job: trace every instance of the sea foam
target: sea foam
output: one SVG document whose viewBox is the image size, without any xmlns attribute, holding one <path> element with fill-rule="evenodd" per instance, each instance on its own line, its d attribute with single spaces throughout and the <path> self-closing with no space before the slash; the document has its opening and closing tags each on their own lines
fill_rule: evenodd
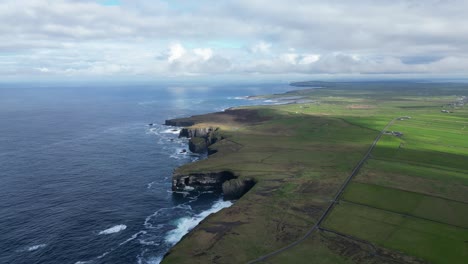
<svg viewBox="0 0 468 264">
<path fill-rule="evenodd" d="M 177 225 L 176 229 L 169 231 L 166 236 L 165 239 L 166 242 L 172 245 L 176 244 L 177 242 L 181 240 L 183 236 L 196 226 L 205 218 L 209 215 L 217 212 L 232 205 L 232 202 L 228 201 L 218 200 L 213 205 L 211 208 L 196 215 L 192 217 L 184 217 L 177 220 Z"/>
<path fill-rule="evenodd" d="M 180 129 L 170 128 L 171 129 L 166 129 L 161 132 L 165 134 L 170 134 L 179 135 L 180 133 Z"/>
<path fill-rule="evenodd" d="M 42 248 L 46 247 L 46 244 L 37 244 L 39 245 L 35 245 L 33 246 L 27 247 L 27 251 L 35 251 Z"/>
<path fill-rule="evenodd" d="M 144 264 L 142 263 L 149 264 L 157 264 L 161 263 L 161 262 L 163 258 L 164 257 L 152 257 L 148 259 L 144 259 L 141 255 L 140 257 L 139 255 L 137 263 L 140 264 Z"/>
<path fill-rule="evenodd" d="M 101 235 L 105 235 L 117 233 L 126 229 L 127 227 L 128 226 L 124 225 L 120 224 L 122 225 L 116 225 L 112 227 L 99 232 L 98 234 Z"/>
</svg>

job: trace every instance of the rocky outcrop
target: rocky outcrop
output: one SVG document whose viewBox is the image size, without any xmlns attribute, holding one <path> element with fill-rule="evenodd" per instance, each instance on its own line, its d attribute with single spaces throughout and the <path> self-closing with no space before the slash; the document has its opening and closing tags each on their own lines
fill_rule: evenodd
<svg viewBox="0 0 468 264">
<path fill-rule="evenodd" d="M 179 174 L 175 173 L 173 176 L 172 191 L 192 191 L 194 190 L 199 191 L 217 191 L 221 192 L 223 188 L 223 183 L 232 179 L 236 178 L 232 172 L 226 171 L 222 171 L 220 172 L 196 173 L 183 174 Z"/>
<path fill-rule="evenodd" d="M 209 191 L 222 192 L 225 200 L 231 200 L 238 199 L 250 190 L 257 182 L 251 178 L 237 178 L 232 172 L 226 171 L 222 171 L 220 172 L 197 173 L 181 174 L 175 173 L 173 176 L 172 190 L 176 192 L 197 191 Z"/>
<path fill-rule="evenodd" d="M 189 150 L 194 153 L 203 153 L 207 152 L 208 148 L 207 140 L 205 138 L 199 137 L 194 137 L 189 140 Z"/>
<path fill-rule="evenodd" d="M 192 126 L 196 123 L 190 120 L 178 119 L 172 119 L 170 120 L 165 120 L 165 125 L 170 126 L 185 127 Z"/>
<path fill-rule="evenodd" d="M 238 199 L 252 188 L 256 182 L 252 178 L 242 179 L 237 177 L 232 173 L 228 171 L 200 173 L 180 173 L 177 171 L 173 174 L 172 183 L 172 190 L 176 192 L 197 191 L 213 191 L 223 193 L 226 200 Z M 208 155 L 216 153 L 216 149 L 209 149 L 210 146 L 224 139 L 224 138 L 217 127 L 201 127 L 200 125 L 194 126 L 195 123 L 189 119 L 177 119 L 173 120 L 166 120 L 166 125 L 175 126 L 186 126 L 179 132 L 179 137 L 189 138 L 189 150 L 194 153 L 208 153 Z"/>
<path fill-rule="evenodd" d="M 191 152 L 196 153 L 206 153 L 210 154 L 208 147 L 213 144 L 224 138 L 219 134 L 218 128 L 210 127 L 204 127 L 194 128 L 190 127 L 188 128 L 183 128 L 180 132 L 179 137 L 185 137 L 190 138 L 189 143 L 189 148 Z"/>
<path fill-rule="evenodd" d="M 207 137 L 212 131 L 216 131 L 218 129 L 211 127 L 204 127 L 200 128 L 184 128 L 180 131 L 179 136 L 180 137 L 192 138 L 195 137 Z"/>
<path fill-rule="evenodd" d="M 224 195 L 224 199 L 227 200 L 238 199 L 241 197 L 251 189 L 256 183 L 255 179 L 249 178 L 244 179 L 238 178 L 230 180 L 224 182 L 222 186 L 222 190 Z"/>
</svg>

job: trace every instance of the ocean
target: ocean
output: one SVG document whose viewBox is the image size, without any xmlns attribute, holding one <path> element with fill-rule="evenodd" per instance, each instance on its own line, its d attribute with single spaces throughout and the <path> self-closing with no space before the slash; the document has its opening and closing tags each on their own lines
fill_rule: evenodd
<svg viewBox="0 0 468 264">
<path fill-rule="evenodd" d="M 284 92 L 291 89 L 287 84 L 172 85 L 86 85 L 0 84 L 0 263 L 77 263 L 159 263 L 163 255 L 189 231 L 208 215 L 231 205 L 230 201 L 223 201 L 219 194 L 212 193 L 172 194 L 171 189 L 171 174 L 176 167 L 205 158 L 199 155 L 181 152 L 187 148 L 187 139 L 178 139 L 178 128 L 162 126 L 165 119 L 187 116 L 222 110 L 234 106 L 272 103 L 260 101 L 248 100 L 244 96 Z"/>
</svg>

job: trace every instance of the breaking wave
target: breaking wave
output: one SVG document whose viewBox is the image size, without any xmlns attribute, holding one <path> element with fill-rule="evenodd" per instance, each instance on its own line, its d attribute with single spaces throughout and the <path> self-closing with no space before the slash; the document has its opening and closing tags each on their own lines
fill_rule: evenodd
<svg viewBox="0 0 468 264">
<path fill-rule="evenodd" d="M 165 238 L 165 241 L 170 244 L 173 245 L 182 239 L 182 237 L 188 233 L 192 229 L 196 226 L 204 219 L 208 216 L 232 205 L 232 202 L 228 201 L 218 200 L 213 205 L 211 208 L 196 215 L 192 217 L 183 217 L 177 220 L 176 223 L 177 228 L 168 232 Z"/>
<path fill-rule="evenodd" d="M 98 234 L 101 235 L 107 235 L 117 233 L 122 231 L 126 229 L 128 227 L 125 225 L 116 225 L 112 227 L 99 232 Z"/>
<path fill-rule="evenodd" d="M 38 250 L 43 248 L 47 246 L 47 244 L 39 244 L 31 246 L 26 246 L 21 248 L 15 251 L 18 252 L 30 252 Z"/>
</svg>

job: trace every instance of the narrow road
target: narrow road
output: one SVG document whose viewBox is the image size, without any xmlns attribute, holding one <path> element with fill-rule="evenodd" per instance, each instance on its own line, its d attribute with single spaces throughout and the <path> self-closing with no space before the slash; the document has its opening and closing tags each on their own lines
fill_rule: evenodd
<svg viewBox="0 0 468 264">
<path fill-rule="evenodd" d="M 278 254 L 283 252 L 297 245 L 302 242 L 312 234 L 313 232 L 319 228 L 323 221 L 331 211 L 336 203 L 338 201 L 345 189 L 349 184 L 353 178 L 359 171 L 369 157 L 371 153 L 380 139 L 384 133 L 398 118 L 394 118 L 382 129 L 371 145 L 366 153 L 360 161 L 355 167 L 351 173 L 346 179 L 329 205 L 325 211 L 321 216 L 314 226 L 311 227 L 303 237 L 288 245 L 284 247 L 272 252 L 262 256 L 254 260 L 248 262 L 248 264 L 258 263 Z"/>
</svg>

